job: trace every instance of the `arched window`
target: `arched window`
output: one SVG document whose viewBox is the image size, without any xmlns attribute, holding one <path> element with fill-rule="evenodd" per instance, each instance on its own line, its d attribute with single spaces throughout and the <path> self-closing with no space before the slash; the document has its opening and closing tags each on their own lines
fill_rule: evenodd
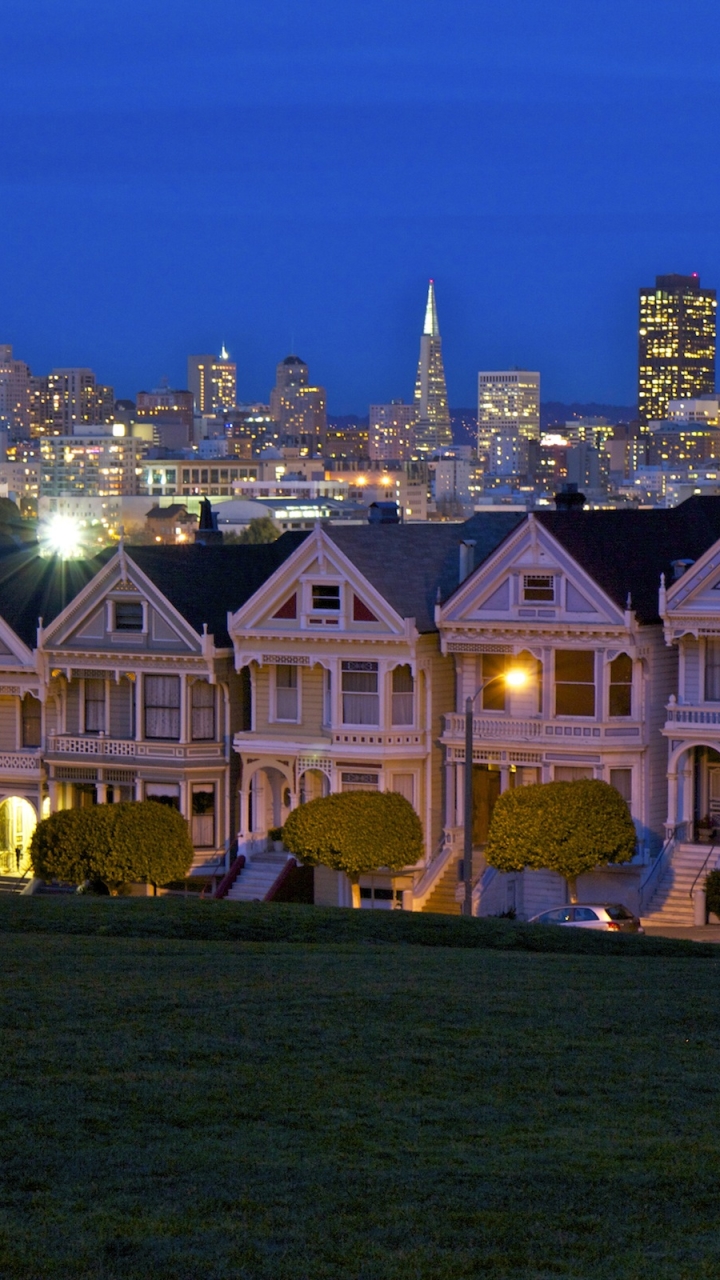
<svg viewBox="0 0 720 1280">
<path fill-rule="evenodd" d="M 624 717 L 632 715 L 632 660 L 629 655 L 622 653 L 610 662 L 609 711 L 610 717 Z"/>
<path fill-rule="evenodd" d="M 409 665 L 402 665 L 394 668 L 392 675 L 392 712 L 391 723 L 395 726 L 408 726 L 413 724 L 414 716 L 414 683 L 411 669 Z"/>
</svg>

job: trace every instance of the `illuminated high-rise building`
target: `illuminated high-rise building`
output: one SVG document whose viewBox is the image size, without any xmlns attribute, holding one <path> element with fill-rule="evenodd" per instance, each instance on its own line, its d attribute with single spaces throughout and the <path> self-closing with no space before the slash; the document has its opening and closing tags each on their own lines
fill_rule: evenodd
<svg viewBox="0 0 720 1280">
<path fill-rule="evenodd" d="M 297 356 L 291 354 L 278 364 L 276 374 L 276 384 L 270 395 L 270 414 L 275 423 L 282 443 L 300 448 L 301 452 L 313 455 L 322 453 L 327 433 L 326 398 L 325 387 L 309 385 L 309 372 L 307 364 Z"/>
<path fill-rule="evenodd" d="M 24 362 L 14 359 L 11 345 L 0 345 L 0 427 L 10 429 L 19 434 L 25 434 L 29 429 L 30 422 L 29 409 L 29 390 L 30 370 Z"/>
<path fill-rule="evenodd" d="M 188 357 L 188 388 L 192 394 L 196 415 L 211 415 L 234 409 L 237 402 L 237 367 L 223 345 L 219 357 L 208 355 L 196 355 Z"/>
<path fill-rule="evenodd" d="M 671 399 L 694 398 L 715 392 L 716 316 L 716 290 L 701 289 L 699 276 L 695 273 L 689 276 L 675 275 L 656 276 L 655 287 L 641 288 L 639 292 L 639 348 L 638 417 L 645 428 L 650 420 L 663 420 L 666 416 L 668 403 Z"/>
<path fill-rule="evenodd" d="M 415 406 L 404 404 L 402 400 L 394 400 L 389 404 L 371 405 L 369 416 L 369 457 L 374 460 L 406 460 L 411 458 L 413 453 L 416 412 Z"/>
<path fill-rule="evenodd" d="M 414 396 L 414 403 L 417 416 L 414 447 L 416 455 L 428 455 L 452 446 L 452 435 L 442 354 L 442 344 L 438 323 L 433 280 L 430 279 Z"/>
<path fill-rule="evenodd" d="M 512 370 L 480 372 L 478 376 L 478 452 L 483 455 L 491 454 L 493 437 L 499 433 L 515 434 L 521 441 L 539 440 L 540 431 L 540 373 L 519 369 Z"/>
</svg>

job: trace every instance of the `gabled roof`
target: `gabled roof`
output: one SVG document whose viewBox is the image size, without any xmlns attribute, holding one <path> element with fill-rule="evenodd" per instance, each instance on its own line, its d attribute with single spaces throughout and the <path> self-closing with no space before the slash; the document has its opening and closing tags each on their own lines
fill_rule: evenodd
<svg viewBox="0 0 720 1280">
<path fill-rule="evenodd" d="M 661 573 L 665 573 L 668 586 L 673 580 L 672 561 L 682 559 L 697 560 L 720 536 L 720 497 L 694 496 L 675 508 L 636 511 L 618 510 L 567 512 L 537 512 L 535 518 L 553 534 L 597 583 L 623 609 L 629 595 L 638 620 L 645 624 L 658 622 L 658 593 Z"/>
<path fill-rule="evenodd" d="M 219 647 L 231 645 L 227 631 L 227 611 L 239 608 L 308 534 L 288 532 L 271 544 L 207 547 L 198 546 L 130 546 L 125 551 L 199 634 L 205 622 Z M 45 627 L 54 620 L 116 552 L 116 548 L 107 548 L 96 557 L 85 560 L 63 560 L 58 557 L 41 557 L 36 549 L 0 554 L 0 614 L 22 640 L 32 649 L 36 645 L 38 617 L 42 617 Z"/>
<path fill-rule="evenodd" d="M 441 600 L 446 599 L 459 584 L 459 545 L 462 540 L 475 540 L 474 565 L 478 565 L 526 518 L 524 512 L 480 513 L 462 524 L 383 524 L 355 526 L 324 525 L 326 534 L 382 595 L 401 617 L 415 617 L 418 632 L 435 631 L 434 610 L 439 591 Z"/>
</svg>

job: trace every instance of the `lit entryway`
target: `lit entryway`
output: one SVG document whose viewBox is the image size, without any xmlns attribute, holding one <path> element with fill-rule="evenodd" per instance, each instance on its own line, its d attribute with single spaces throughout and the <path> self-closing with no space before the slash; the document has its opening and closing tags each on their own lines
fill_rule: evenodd
<svg viewBox="0 0 720 1280">
<path fill-rule="evenodd" d="M 29 847 L 37 821 L 35 810 L 28 801 L 20 797 L 9 797 L 0 804 L 0 874 L 13 876 L 24 873 L 30 867 Z"/>
</svg>

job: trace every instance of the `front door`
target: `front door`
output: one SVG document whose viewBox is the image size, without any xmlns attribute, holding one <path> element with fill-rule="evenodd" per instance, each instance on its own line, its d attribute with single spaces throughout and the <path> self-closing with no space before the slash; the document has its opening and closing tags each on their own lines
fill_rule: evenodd
<svg viewBox="0 0 720 1280">
<path fill-rule="evenodd" d="M 487 765 L 473 765 L 473 847 L 483 846 L 487 841 L 489 827 L 495 803 L 500 793 L 500 770 Z"/>
<path fill-rule="evenodd" d="M 708 806 L 710 817 L 716 827 L 720 827 L 720 764 L 710 764 L 708 767 Z"/>
</svg>

